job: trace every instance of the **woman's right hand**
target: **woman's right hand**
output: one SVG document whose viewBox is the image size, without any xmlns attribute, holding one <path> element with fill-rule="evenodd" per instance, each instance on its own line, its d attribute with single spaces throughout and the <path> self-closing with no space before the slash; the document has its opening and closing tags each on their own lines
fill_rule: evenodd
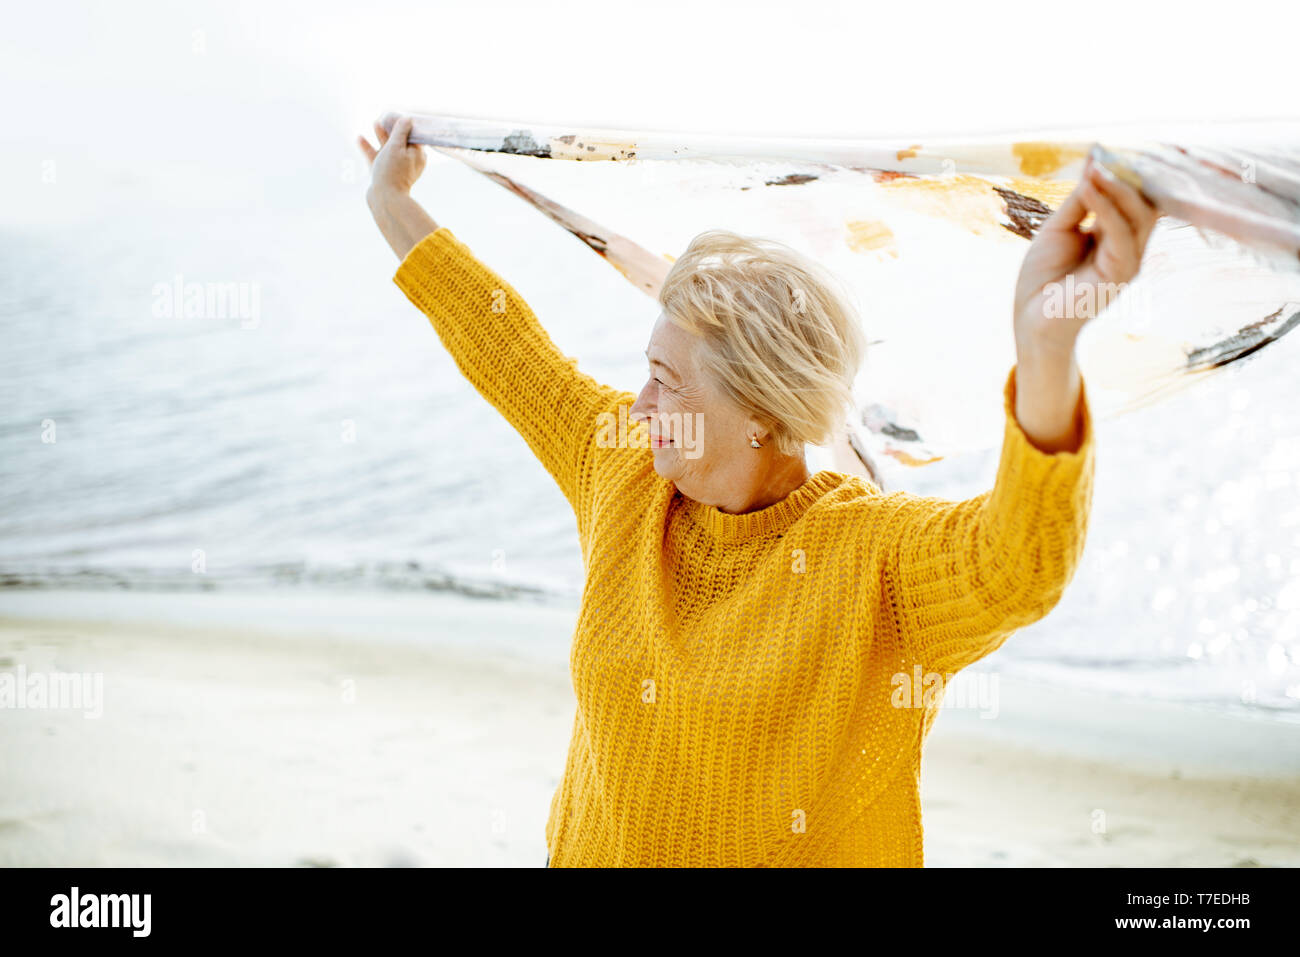
<svg viewBox="0 0 1300 957">
<path fill-rule="evenodd" d="M 409 194 L 410 190 L 425 168 L 426 158 L 423 146 L 407 143 L 412 121 L 408 116 L 402 116 L 395 122 L 391 132 L 386 132 L 377 121 L 374 127 L 380 146 L 379 150 L 372 146 L 364 136 L 358 136 L 358 142 L 371 168 L 371 182 L 368 193 L 387 196 Z"/>
<path fill-rule="evenodd" d="M 412 248 L 424 237 L 436 231 L 440 227 L 410 195 L 411 188 L 424 170 L 426 159 L 422 146 L 407 143 L 412 121 L 407 117 L 400 117 L 389 132 L 385 132 L 379 122 L 374 125 L 381 147 L 378 151 L 361 136 L 358 140 L 371 166 L 372 180 L 366 194 L 367 202 L 377 225 L 399 259 L 404 259 Z"/>
</svg>

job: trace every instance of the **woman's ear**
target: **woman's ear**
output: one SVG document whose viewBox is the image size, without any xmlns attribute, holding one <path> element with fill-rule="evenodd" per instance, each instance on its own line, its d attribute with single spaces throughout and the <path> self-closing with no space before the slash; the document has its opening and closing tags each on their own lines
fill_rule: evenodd
<svg viewBox="0 0 1300 957">
<path fill-rule="evenodd" d="M 762 447 L 767 445 L 771 436 L 771 431 L 769 427 L 752 419 L 747 419 L 745 423 L 745 438 L 747 443 L 756 437 Z"/>
</svg>

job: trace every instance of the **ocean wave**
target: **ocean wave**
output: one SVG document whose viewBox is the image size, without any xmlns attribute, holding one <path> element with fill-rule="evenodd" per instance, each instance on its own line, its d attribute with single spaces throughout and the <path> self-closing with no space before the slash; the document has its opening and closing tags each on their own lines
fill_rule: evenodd
<svg viewBox="0 0 1300 957">
<path fill-rule="evenodd" d="M 550 606 L 572 604 L 579 596 L 561 587 L 489 577 L 472 577 L 423 566 L 417 562 L 382 562 L 331 567 L 303 563 L 283 562 L 263 566 L 201 574 L 177 572 L 169 569 L 139 568 L 65 567 L 40 569 L 28 567 L 0 568 L 0 589 L 99 589 L 153 591 L 204 591 L 294 587 L 317 588 L 342 587 L 380 591 L 437 592 L 489 600 L 530 602 Z"/>
</svg>

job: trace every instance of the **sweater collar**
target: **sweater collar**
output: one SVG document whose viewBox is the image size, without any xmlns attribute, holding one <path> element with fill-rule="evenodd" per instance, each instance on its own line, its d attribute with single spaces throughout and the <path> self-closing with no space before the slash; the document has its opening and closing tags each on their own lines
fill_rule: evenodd
<svg viewBox="0 0 1300 957">
<path fill-rule="evenodd" d="M 691 520 L 719 541 L 739 541 L 783 532 L 803 516 L 810 506 L 822 497 L 840 486 L 848 477 L 842 473 L 823 469 L 811 476 L 806 482 L 779 501 L 762 509 L 739 514 L 723 512 L 715 506 L 703 504 L 683 495 L 683 511 Z"/>
</svg>

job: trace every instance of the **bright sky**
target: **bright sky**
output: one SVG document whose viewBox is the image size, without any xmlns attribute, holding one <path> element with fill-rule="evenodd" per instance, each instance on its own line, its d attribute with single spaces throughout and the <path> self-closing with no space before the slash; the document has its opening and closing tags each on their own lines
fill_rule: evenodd
<svg viewBox="0 0 1300 957">
<path fill-rule="evenodd" d="M 701 0 L 632 3 L 496 0 L 398 2 L 239 0 L 105 4 L 53 1 L 12 8 L 0 40 L 5 122 L 0 138 L 0 181 L 19 194 L 35 165 L 54 155 L 95 171 L 132 166 L 147 180 L 150 155 L 195 162 L 255 164 L 258 152 L 301 147 L 304 156 L 356 156 L 351 138 L 387 109 L 590 125 L 792 135 L 929 136 L 1128 123 L 1300 117 L 1295 98 L 1296 3 L 1144 5 L 1130 0 L 1062 4 L 783 2 L 706 3 Z M 11 194 L 0 212 L 24 200 Z"/>
</svg>

